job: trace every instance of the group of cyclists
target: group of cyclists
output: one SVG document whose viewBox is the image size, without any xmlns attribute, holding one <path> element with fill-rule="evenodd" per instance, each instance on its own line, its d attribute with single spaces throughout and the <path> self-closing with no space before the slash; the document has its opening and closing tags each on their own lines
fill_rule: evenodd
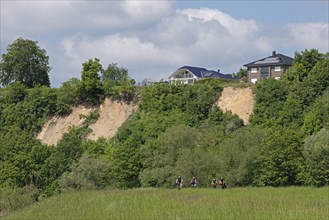
<svg viewBox="0 0 329 220">
<path fill-rule="evenodd" d="M 221 177 L 218 182 L 218 183 L 217 182 L 215 178 L 214 177 L 211 182 L 211 186 L 214 190 L 217 186 L 217 183 L 218 184 L 220 189 L 225 189 L 227 187 L 225 182 L 224 178 Z M 178 190 L 182 189 L 183 181 L 182 177 L 181 176 L 177 176 L 179 177 L 176 180 L 176 184 L 178 188 Z M 191 180 L 190 181 L 190 187 L 192 188 L 196 188 L 197 186 L 197 181 L 195 177 L 193 176 Z"/>
</svg>

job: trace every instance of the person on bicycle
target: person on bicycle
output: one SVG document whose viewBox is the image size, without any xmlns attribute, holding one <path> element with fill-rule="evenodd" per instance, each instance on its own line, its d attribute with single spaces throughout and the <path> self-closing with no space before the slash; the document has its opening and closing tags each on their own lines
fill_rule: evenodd
<svg viewBox="0 0 329 220">
<path fill-rule="evenodd" d="M 177 180 L 176 178 L 176 184 L 178 188 L 179 191 L 182 187 L 183 180 L 182 180 L 181 176 L 178 176 Z"/>
<path fill-rule="evenodd" d="M 213 178 L 213 180 L 211 182 L 211 186 L 214 190 L 216 187 L 217 182 L 215 178 Z"/>
<path fill-rule="evenodd" d="M 194 177 L 193 176 L 190 182 L 190 184 L 192 188 L 196 188 L 197 184 L 196 178 Z"/>
<path fill-rule="evenodd" d="M 224 178 L 221 177 L 219 183 L 220 189 L 225 189 L 226 188 L 226 184 Z"/>
</svg>

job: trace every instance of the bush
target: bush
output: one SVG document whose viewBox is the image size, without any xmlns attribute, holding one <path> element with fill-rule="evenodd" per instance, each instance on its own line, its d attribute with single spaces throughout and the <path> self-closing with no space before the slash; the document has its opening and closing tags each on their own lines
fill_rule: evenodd
<svg viewBox="0 0 329 220">
<path fill-rule="evenodd" d="M 79 161 L 71 166 L 71 172 L 65 172 L 62 176 L 59 181 L 60 186 L 64 189 L 77 189 L 81 190 L 96 189 L 103 188 L 109 185 L 110 181 L 109 172 L 110 171 L 108 161 L 104 158 L 106 157 L 90 158 L 87 154 L 83 154 Z"/>
<path fill-rule="evenodd" d="M 262 129 L 249 127 L 249 128 L 240 129 L 234 133 L 230 139 L 226 139 L 220 146 L 219 158 L 221 166 L 220 175 L 225 177 L 226 181 L 230 183 L 231 186 L 247 186 L 252 184 L 254 180 L 255 176 L 255 172 L 259 169 L 258 164 L 260 161 L 260 151 L 261 147 L 264 143 L 265 133 Z"/>
<path fill-rule="evenodd" d="M 324 186 L 329 184 L 329 130 L 323 129 L 317 133 L 307 138 L 305 144 L 303 154 L 305 158 L 307 172 L 307 176 L 306 183 L 317 187 Z"/>
<path fill-rule="evenodd" d="M 31 186 L 27 186 L 23 188 L 0 188 L 0 218 L 2 215 L 6 215 L 13 211 L 30 205 L 36 201 L 38 200 L 38 191 L 35 187 Z"/>
</svg>

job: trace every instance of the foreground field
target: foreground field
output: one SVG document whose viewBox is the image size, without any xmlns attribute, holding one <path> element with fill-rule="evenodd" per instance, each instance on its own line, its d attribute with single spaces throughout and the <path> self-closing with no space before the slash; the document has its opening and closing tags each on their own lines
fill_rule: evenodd
<svg viewBox="0 0 329 220">
<path fill-rule="evenodd" d="M 214 190 L 210 189 L 184 189 L 180 191 L 173 189 L 145 189 L 90 191 L 72 192 L 64 193 L 42 201 L 30 207 L 24 208 L 6 217 L 9 219 L 328 219 L 329 215 L 329 188 L 314 188 L 290 187 L 288 188 L 242 188 L 228 189 L 223 191 L 218 189 Z"/>
</svg>

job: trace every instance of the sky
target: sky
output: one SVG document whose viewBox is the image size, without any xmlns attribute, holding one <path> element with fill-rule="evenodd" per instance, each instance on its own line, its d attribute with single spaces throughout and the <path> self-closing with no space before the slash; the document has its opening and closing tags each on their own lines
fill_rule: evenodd
<svg viewBox="0 0 329 220">
<path fill-rule="evenodd" d="M 60 87 L 62 83 L 73 77 L 81 78 L 82 63 L 94 58 L 98 58 L 105 69 L 110 64 L 116 63 L 120 67 L 128 69 L 130 77 L 140 82 L 147 77 L 155 81 L 167 80 L 169 76 L 179 68 L 186 65 L 201 67 L 211 70 L 219 70 L 223 73 L 230 74 L 236 72 L 245 64 L 271 55 L 272 51 L 293 57 L 295 53 L 314 48 L 323 53 L 329 52 L 329 0 L 314 1 L 286 1 L 282 0 L 272 1 L 238 1 L 232 0 L 228 1 L 178 1 L 156 0 L 152 1 L 87 0 L 23 0 L 0 0 L 0 46 L 1 54 L 6 53 L 7 47 L 19 37 L 36 41 L 39 47 L 46 50 L 49 57 L 49 63 L 51 70 L 49 74 L 52 87 Z"/>
</svg>

